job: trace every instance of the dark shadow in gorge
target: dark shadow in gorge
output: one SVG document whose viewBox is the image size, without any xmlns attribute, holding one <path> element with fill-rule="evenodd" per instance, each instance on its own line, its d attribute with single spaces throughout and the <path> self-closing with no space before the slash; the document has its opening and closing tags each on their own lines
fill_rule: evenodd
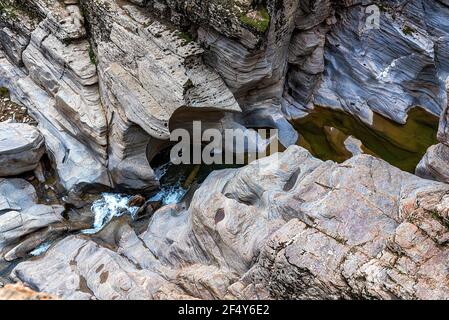
<svg viewBox="0 0 449 320">
<path fill-rule="evenodd" d="M 309 115 L 301 119 L 295 120 L 293 124 L 301 136 L 299 144 L 311 151 L 313 155 L 323 160 L 331 160 L 342 163 L 353 155 L 344 147 L 344 142 L 349 135 L 358 139 L 363 143 L 362 150 L 366 153 L 374 155 L 405 171 L 414 172 L 417 165 L 429 147 L 437 143 L 437 135 L 439 119 L 435 116 L 418 107 L 411 109 L 408 115 L 407 123 L 403 125 L 394 122 L 378 114 L 374 114 L 372 126 L 367 125 L 355 117 L 345 112 L 317 106 Z"/>
<path fill-rule="evenodd" d="M 202 164 L 182 164 L 176 165 L 170 162 L 170 154 L 171 148 L 166 148 L 155 156 L 151 162 L 151 167 L 155 169 L 157 175 L 160 175 L 160 183 L 161 187 L 159 192 L 176 192 L 181 189 L 185 190 L 185 194 L 192 186 L 194 187 L 201 184 L 213 171 L 217 170 L 234 168 L 238 168 L 244 166 L 239 164 L 230 165 L 224 164 L 214 164 L 210 165 Z M 158 170 L 163 170 L 163 172 L 158 172 Z"/>
</svg>

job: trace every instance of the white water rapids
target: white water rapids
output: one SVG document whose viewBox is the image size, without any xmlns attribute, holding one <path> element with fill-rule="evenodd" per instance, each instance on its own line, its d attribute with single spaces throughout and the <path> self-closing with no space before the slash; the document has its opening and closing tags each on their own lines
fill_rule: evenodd
<svg viewBox="0 0 449 320">
<path fill-rule="evenodd" d="M 102 230 L 113 218 L 128 214 L 134 219 L 139 207 L 132 207 L 128 206 L 129 201 L 133 196 L 114 193 L 103 193 L 101 198 L 95 201 L 92 205 L 91 210 L 95 217 L 93 227 L 89 229 L 81 232 L 85 234 L 95 234 Z M 175 183 L 161 186 L 160 191 L 148 200 L 151 201 L 160 201 L 163 205 L 167 205 L 179 203 L 185 195 L 187 191 L 181 184 L 181 175 Z M 155 175 L 160 180 L 166 175 L 171 164 L 170 162 L 155 169 Z"/>
</svg>

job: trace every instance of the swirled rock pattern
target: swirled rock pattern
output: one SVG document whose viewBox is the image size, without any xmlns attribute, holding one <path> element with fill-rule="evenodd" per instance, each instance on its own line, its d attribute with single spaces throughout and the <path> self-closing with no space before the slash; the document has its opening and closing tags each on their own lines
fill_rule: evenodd
<svg viewBox="0 0 449 320">
<path fill-rule="evenodd" d="M 20 263 L 13 272 L 17 279 L 39 290 L 69 298 L 130 299 L 228 298 L 347 299 L 375 298 L 380 299 L 448 299 L 448 277 L 449 231 L 447 223 L 449 186 L 423 179 L 401 171 L 378 159 L 362 154 L 342 164 L 317 160 L 301 147 L 291 147 L 284 153 L 260 160 L 242 169 L 229 169 L 213 173 L 196 192 L 191 202 L 165 207 L 156 212 L 145 232 L 138 235 L 123 221 L 110 226 L 111 230 L 93 239 L 77 236 L 71 236 L 56 244 L 41 259 Z"/>
<path fill-rule="evenodd" d="M 44 153 L 44 139 L 41 133 L 35 128 L 26 124 L 16 123 L 0 122 L 0 176 L 2 177 L 19 175 L 19 174 L 34 170 L 39 164 L 39 162 Z"/>
<path fill-rule="evenodd" d="M 405 123 L 408 111 L 413 107 L 419 106 L 436 115 L 440 115 L 446 104 L 446 96 L 444 83 L 448 74 L 446 42 L 449 32 L 446 21 L 449 14 L 449 7 L 441 1 L 380 1 L 343 1 L 338 8 L 327 1 L 308 1 L 310 6 L 300 13 L 308 12 L 316 20 L 300 19 L 297 28 L 299 35 L 295 35 L 292 41 L 290 59 L 292 66 L 288 73 L 287 91 L 285 95 L 284 111 L 293 118 L 302 116 L 304 111 L 318 105 L 343 110 L 356 116 L 368 124 L 373 124 L 373 113 L 380 114 L 399 123 Z M 336 9 L 336 16 L 332 16 L 332 9 Z"/>
<path fill-rule="evenodd" d="M 430 147 L 416 168 L 416 174 L 421 177 L 438 181 L 449 183 L 449 129 L 448 125 L 449 113 L 449 102 L 448 105 L 440 117 L 440 124 L 438 134 L 438 139 L 440 143 Z M 446 88 L 449 98 L 449 77 L 446 82 Z"/>
<path fill-rule="evenodd" d="M 445 82 L 449 74 L 449 3 L 441 0 L 392 1 L 270 0 L 147 0 L 0 0 L 0 87 L 7 87 L 13 100 L 25 106 L 38 123 L 39 134 L 30 149 L 43 142 L 68 203 L 79 204 L 85 193 L 105 190 L 130 191 L 151 191 L 159 186 L 158 178 L 150 165 L 151 158 L 170 144 L 169 133 L 178 128 L 191 129 L 192 120 L 202 120 L 205 128 L 239 128 L 247 132 L 261 127 L 279 128 L 279 141 L 286 147 L 297 143 L 298 134 L 289 121 L 303 117 L 316 106 L 343 110 L 372 126 L 375 113 L 403 125 L 411 108 L 420 107 L 442 118 L 439 139 L 442 144 L 432 147 L 417 169 L 418 175 L 447 182 L 448 137 Z M 407 174 L 376 158 L 360 154 L 342 164 L 317 160 L 300 147 L 290 147 L 283 153 L 255 162 L 244 168 L 214 172 L 188 201 L 161 208 L 139 229 L 124 217 L 112 221 L 102 232 L 94 236 L 75 234 L 59 239 L 63 232 L 77 230 L 63 216 L 63 207 L 37 205 L 34 190 L 23 180 L 0 180 L 0 263 L 25 257 L 46 239 L 57 240 L 43 257 L 18 263 L 11 275 L 31 287 L 65 298 L 83 299 L 290 298 L 323 299 L 448 299 L 448 185 Z M 29 196 L 19 197 L 9 191 L 29 192 Z M 39 147 L 30 170 L 43 150 Z"/>
<path fill-rule="evenodd" d="M 79 195 L 92 185 L 108 188 L 148 190 L 157 187 L 158 181 L 148 163 L 148 155 L 152 155 L 165 146 L 170 132 L 191 109 L 190 115 L 208 122 L 206 127 L 233 128 L 275 127 L 279 129 L 280 142 L 285 146 L 297 143 L 298 135 L 288 120 L 303 117 L 314 105 L 342 109 L 371 124 L 376 113 L 403 124 L 411 108 L 418 106 L 440 116 L 446 103 L 444 83 L 449 71 L 445 46 L 449 31 L 446 21 L 449 14 L 449 8 L 442 1 L 395 1 L 391 2 L 345 1 L 337 5 L 330 0 L 288 1 L 268 1 L 264 4 L 252 1 L 164 1 L 28 1 L 3 0 L 0 39 L 4 53 L 1 63 L 1 85 L 10 88 L 14 99 L 27 106 L 38 122 L 63 186 L 71 195 Z M 368 25 L 373 13 L 378 14 L 378 21 Z M 209 118 L 212 109 L 216 114 Z"/>
</svg>

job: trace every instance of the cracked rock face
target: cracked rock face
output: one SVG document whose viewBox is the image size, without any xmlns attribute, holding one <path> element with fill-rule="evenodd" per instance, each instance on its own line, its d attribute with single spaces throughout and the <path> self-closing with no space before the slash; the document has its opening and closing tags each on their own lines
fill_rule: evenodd
<svg viewBox="0 0 449 320">
<path fill-rule="evenodd" d="M 0 60 L 1 85 L 9 88 L 14 99 L 27 107 L 39 124 L 62 185 L 71 197 L 76 198 L 94 186 L 126 190 L 151 190 L 159 185 L 147 158 L 166 146 L 170 131 L 186 124 L 191 117 L 207 122 L 207 128 L 279 128 L 279 141 L 286 147 L 297 142 L 298 134 L 289 121 L 303 117 L 316 105 L 344 110 L 371 125 L 375 113 L 403 124 L 411 107 L 419 107 L 440 116 L 447 100 L 443 84 L 448 73 L 445 45 L 449 30 L 445 22 L 449 16 L 448 5 L 438 1 L 396 1 L 379 4 L 380 28 L 366 28 L 367 9 L 371 3 L 348 0 L 337 5 L 329 0 L 291 1 L 267 1 L 266 5 L 245 1 L 227 1 L 226 5 L 212 1 L 71 1 L 67 2 L 34 0 L 29 2 L 5 0 L 5 12 L 0 20 L 0 40 L 3 50 Z"/>
<path fill-rule="evenodd" d="M 448 183 L 449 147 L 445 82 L 448 76 L 449 5 L 447 1 L 265 0 L 185 0 L 79 0 L 0 0 L 0 87 L 7 87 L 14 101 L 26 107 L 38 124 L 37 129 L 23 124 L 0 123 L 0 176 L 16 175 L 36 168 L 45 148 L 69 203 L 77 204 L 86 192 L 108 190 L 149 192 L 160 185 L 150 162 L 153 156 L 169 145 L 169 135 L 176 128 L 190 129 L 193 120 L 202 120 L 205 128 L 238 128 L 250 133 L 255 128 L 278 128 L 280 141 L 288 150 L 240 168 L 213 172 L 197 191 L 179 204 L 162 207 L 139 229 L 125 217 L 111 221 L 103 231 L 93 236 L 76 233 L 83 226 L 70 223 L 62 206 L 39 205 L 34 187 L 23 179 L 0 179 L 0 264 L 25 258 L 47 240 L 56 240 L 42 257 L 21 261 L 12 272 L 14 279 L 40 291 L 70 299 L 439 299 L 448 299 L 448 225 L 449 185 L 407 174 L 381 160 L 360 153 L 360 141 L 348 141 L 355 157 L 341 164 L 316 159 L 297 145 L 298 134 L 289 121 L 306 116 L 315 106 L 343 110 L 371 126 L 375 113 L 403 125 L 411 108 L 419 107 L 441 118 L 439 145 L 431 147 L 416 171 L 420 176 Z M 366 28 L 367 10 L 377 3 L 380 27 Z"/>
<path fill-rule="evenodd" d="M 0 177 L 13 176 L 21 174 L 29 171 L 33 171 L 39 164 L 39 162 L 45 151 L 44 142 L 44 138 L 42 135 L 36 128 L 26 124 L 16 123 L 0 122 Z"/>
<path fill-rule="evenodd" d="M 232 298 L 336 299 L 340 298 L 415 299 L 448 299 L 448 244 L 447 207 L 449 189 L 447 185 L 422 179 L 399 170 L 380 160 L 366 155 L 358 156 L 342 164 L 317 160 L 301 147 L 291 147 L 276 160 L 272 155 L 241 169 L 230 169 L 213 173 L 195 193 L 188 209 L 183 209 L 187 204 L 168 206 L 156 212 L 145 232 L 137 234 L 123 220 L 110 226 L 110 230 L 92 239 L 81 236 L 70 236 L 54 245 L 44 256 L 36 260 L 20 263 L 13 272 L 17 279 L 39 290 L 67 298 L 103 299 Z M 114 246 L 104 245 L 109 233 L 115 234 Z"/>
</svg>

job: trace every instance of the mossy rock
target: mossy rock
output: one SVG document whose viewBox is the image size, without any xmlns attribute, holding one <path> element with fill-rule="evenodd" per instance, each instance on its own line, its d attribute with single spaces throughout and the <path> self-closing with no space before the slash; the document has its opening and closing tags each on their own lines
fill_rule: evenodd
<svg viewBox="0 0 449 320">
<path fill-rule="evenodd" d="M 10 93 L 8 88 L 4 87 L 0 87 L 0 97 L 3 98 L 8 98 L 10 97 Z"/>
<path fill-rule="evenodd" d="M 255 10 L 251 10 L 245 14 L 240 17 L 240 20 L 242 24 L 256 30 L 257 31 L 263 33 L 267 31 L 270 25 L 270 16 L 266 8 L 260 8 Z"/>
<path fill-rule="evenodd" d="M 188 32 L 178 32 L 177 35 L 179 37 L 183 40 L 183 45 L 186 45 L 190 43 L 194 40 L 192 35 Z"/>
</svg>

